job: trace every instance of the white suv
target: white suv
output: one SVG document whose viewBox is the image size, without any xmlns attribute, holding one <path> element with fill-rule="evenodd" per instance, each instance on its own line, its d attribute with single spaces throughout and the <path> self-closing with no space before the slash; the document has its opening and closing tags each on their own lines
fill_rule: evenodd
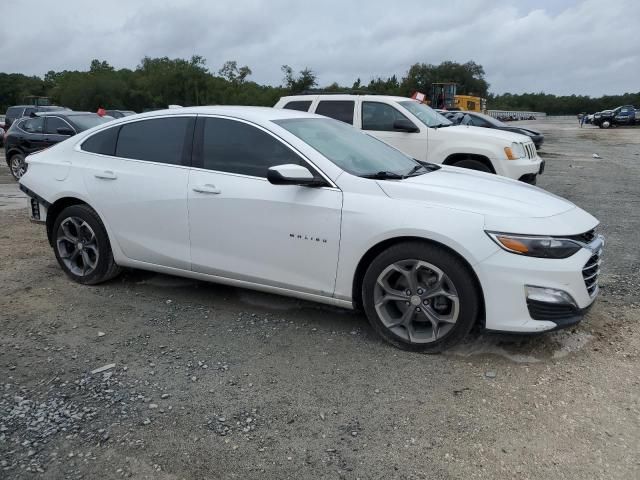
<svg viewBox="0 0 640 480">
<path fill-rule="evenodd" d="M 404 97 L 368 95 L 332 94 L 290 96 L 281 98 L 274 108 L 279 108 L 310 112 L 340 120 L 363 130 L 418 160 L 467 168 L 501 175 L 534 184 L 544 169 L 544 161 L 537 155 L 535 146 L 530 138 L 519 134 L 470 126 L 455 126 L 447 119 L 423 103 Z"/>
</svg>

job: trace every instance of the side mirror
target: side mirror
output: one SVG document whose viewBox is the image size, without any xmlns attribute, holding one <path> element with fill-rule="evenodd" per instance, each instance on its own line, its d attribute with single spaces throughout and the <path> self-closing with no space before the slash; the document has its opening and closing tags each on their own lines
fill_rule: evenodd
<svg viewBox="0 0 640 480">
<path fill-rule="evenodd" d="M 316 177 L 304 166 L 293 164 L 285 164 L 268 168 L 267 178 L 270 183 L 276 185 L 288 185 L 311 186 L 323 186 L 326 184 L 323 180 Z"/>
<path fill-rule="evenodd" d="M 402 131 L 406 132 L 411 133 L 419 132 L 419 129 L 410 121 L 406 119 L 399 119 L 394 121 L 393 126 L 394 130 Z"/>
<path fill-rule="evenodd" d="M 72 129 L 64 127 L 60 127 L 62 128 L 57 128 L 57 134 L 62 135 L 68 136 L 72 136 L 76 134 L 75 133 Z"/>
</svg>

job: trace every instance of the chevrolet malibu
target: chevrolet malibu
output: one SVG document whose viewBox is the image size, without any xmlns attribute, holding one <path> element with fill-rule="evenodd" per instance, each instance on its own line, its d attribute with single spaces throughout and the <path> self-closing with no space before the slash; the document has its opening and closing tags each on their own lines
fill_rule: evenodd
<svg viewBox="0 0 640 480">
<path fill-rule="evenodd" d="M 594 232 L 599 221 L 570 202 L 535 187 L 490 174 L 417 161 L 382 142 L 342 122 L 303 112 L 253 107 L 193 107 L 135 115 L 93 128 L 28 158 L 29 168 L 19 184 L 30 197 L 31 218 L 46 225 L 47 236 L 62 270 L 74 281 L 90 286 L 114 278 L 122 267 L 137 268 L 281 294 L 347 308 L 362 308 L 377 334 L 395 346 L 413 351 L 438 352 L 460 341 L 477 322 L 489 330 L 524 333 L 549 331 L 578 323 L 597 295 L 603 238 Z"/>
</svg>

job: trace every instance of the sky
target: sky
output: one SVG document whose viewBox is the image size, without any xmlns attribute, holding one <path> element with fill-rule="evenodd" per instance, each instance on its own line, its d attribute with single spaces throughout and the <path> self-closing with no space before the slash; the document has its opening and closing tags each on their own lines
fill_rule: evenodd
<svg viewBox="0 0 640 480">
<path fill-rule="evenodd" d="M 378 76 L 402 75 L 416 62 L 437 64 L 446 60 L 461 62 L 472 60 L 483 65 L 492 93 L 546 92 L 559 95 L 578 94 L 597 96 L 640 91 L 640 0 L 401 0 L 316 0 L 312 2 L 289 0 L 94 0 L 32 0 L 3 2 L 0 11 L 6 27 L 0 30 L 0 72 L 15 72 L 41 76 L 49 70 L 87 70 L 91 59 L 105 60 L 117 68 L 135 68 L 143 56 L 189 58 L 196 53 L 206 58 L 209 71 L 216 72 L 227 59 L 252 68 L 252 81 L 275 85 L 282 83 L 281 65 L 290 65 L 296 72 L 308 66 L 316 73 L 321 87 L 336 82 L 349 87 L 359 76 L 364 84 Z M 9 28 L 6 19 L 29 19 L 19 29 Z"/>
</svg>

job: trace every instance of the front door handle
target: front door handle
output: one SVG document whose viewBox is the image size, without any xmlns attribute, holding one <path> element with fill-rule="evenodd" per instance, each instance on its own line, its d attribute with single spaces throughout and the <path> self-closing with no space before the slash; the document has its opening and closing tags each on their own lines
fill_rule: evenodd
<svg viewBox="0 0 640 480">
<path fill-rule="evenodd" d="M 113 180 L 117 179 L 117 175 L 112 171 L 108 170 L 105 170 L 105 171 L 94 174 L 95 178 L 106 180 Z"/>
<path fill-rule="evenodd" d="M 203 185 L 194 186 L 193 191 L 198 193 L 209 194 L 220 194 L 221 190 L 216 187 L 212 184 L 207 184 Z"/>
</svg>

